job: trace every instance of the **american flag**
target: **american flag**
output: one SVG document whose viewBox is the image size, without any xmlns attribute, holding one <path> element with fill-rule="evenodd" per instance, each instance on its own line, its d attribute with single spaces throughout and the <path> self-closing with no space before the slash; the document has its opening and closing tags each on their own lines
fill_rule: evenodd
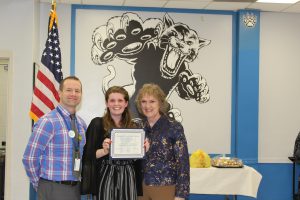
<svg viewBox="0 0 300 200">
<path fill-rule="evenodd" d="M 61 55 L 59 37 L 57 25 L 57 17 L 56 13 L 55 6 L 52 5 L 52 9 L 49 18 L 48 35 L 44 50 L 42 56 L 41 61 L 41 65 L 39 68 L 35 82 L 30 112 L 30 116 L 35 122 L 42 116 L 56 107 L 59 101 L 59 97 L 58 92 L 60 82 L 63 78 L 61 62 Z"/>
</svg>

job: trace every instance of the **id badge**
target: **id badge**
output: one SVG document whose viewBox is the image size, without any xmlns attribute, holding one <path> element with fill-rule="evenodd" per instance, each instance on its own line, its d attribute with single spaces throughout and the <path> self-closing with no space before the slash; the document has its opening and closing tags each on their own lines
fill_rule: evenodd
<svg viewBox="0 0 300 200">
<path fill-rule="evenodd" d="M 75 157 L 74 167 L 74 171 L 79 171 L 80 169 L 80 159 L 76 158 Z"/>
<path fill-rule="evenodd" d="M 74 171 L 79 172 L 80 171 L 80 167 L 81 163 L 80 155 L 79 151 L 75 151 L 74 154 Z"/>
</svg>

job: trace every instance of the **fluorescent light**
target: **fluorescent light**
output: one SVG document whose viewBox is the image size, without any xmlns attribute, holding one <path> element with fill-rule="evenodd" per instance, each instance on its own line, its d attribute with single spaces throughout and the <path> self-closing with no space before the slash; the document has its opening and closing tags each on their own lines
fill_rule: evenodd
<svg viewBox="0 0 300 200">
<path fill-rule="evenodd" d="M 258 0 L 255 2 L 262 3 L 283 3 L 292 4 L 297 2 L 300 0 Z"/>
</svg>

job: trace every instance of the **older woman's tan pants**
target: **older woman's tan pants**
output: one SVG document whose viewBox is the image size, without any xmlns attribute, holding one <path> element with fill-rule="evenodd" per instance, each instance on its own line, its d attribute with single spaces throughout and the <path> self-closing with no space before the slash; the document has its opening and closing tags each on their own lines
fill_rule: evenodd
<svg viewBox="0 0 300 200">
<path fill-rule="evenodd" d="M 143 183 L 143 197 L 138 197 L 138 200 L 174 200 L 175 196 L 175 185 L 167 186 L 148 186 Z"/>
</svg>

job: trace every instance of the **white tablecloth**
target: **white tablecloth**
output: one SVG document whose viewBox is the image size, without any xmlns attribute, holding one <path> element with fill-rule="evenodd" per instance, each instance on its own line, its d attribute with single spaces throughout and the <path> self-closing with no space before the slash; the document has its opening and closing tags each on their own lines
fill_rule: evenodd
<svg viewBox="0 0 300 200">
<path fill-rule="evenodd" d="M 213 194 L 236 195 L 241 195 L 250 196 L 256 198 L 260 182 L 263 176 L 250 166 L 245 166 L 242 168 L 217 168 L 213 167 L 207 168 L 191 168 L 190 175 L 190 192 L 193 194 Z"/>
</svg>

